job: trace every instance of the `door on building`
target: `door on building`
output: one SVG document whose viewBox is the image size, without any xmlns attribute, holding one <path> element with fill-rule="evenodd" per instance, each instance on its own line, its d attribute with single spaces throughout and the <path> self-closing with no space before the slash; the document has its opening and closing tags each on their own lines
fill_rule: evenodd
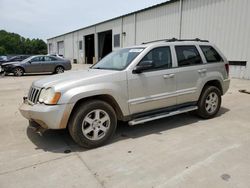
<svg viewBox="0 0 250 188">
<path fill-rule="evenodd" d="M 94 34 L 90 34 L 92 35 L 88 35 L 84 36 L 85 46 L 85 63 L 89 64 L 93 64 L 93 59 L 95 56 L 95 51 L 94 38 Z"/>
<path fill-rule="evenodd" d="M 65 42 L 61 41 L 57 43 L 57 52 L 59 55 L 63 55 L 64 57 L 64 43 Z"/>
<path fill-rule="evenodd" d="M 98 33 L 98 55 L 99 59 L 101 59 L 111 52 L 112 52 L 112 30 L 107 30 L 109 31 L 106 31 Z"/>
</svg>

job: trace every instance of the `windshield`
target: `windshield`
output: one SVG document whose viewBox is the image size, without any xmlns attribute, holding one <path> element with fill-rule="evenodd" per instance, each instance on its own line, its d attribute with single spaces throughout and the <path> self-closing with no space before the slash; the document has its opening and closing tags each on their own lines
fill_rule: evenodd
<svg viewBox="0 0 250 188">
<path fill-rule="evenodd" d="M 23 63 L 25 63 L 29 61 L 36 56 L 32 56 L 30 57 L 29 57 L 21 61 Z"/>
<path fill-rule="evenodd" d="M 118 70 L 122 70 L 126 68 L 144 49 L 145 48 L 124 48 L 126 49 L 121 49 L 113 52 L 108 55 L 99 61 L 99 62 L 90 68 L 94 69 L 105 69 Z"/>
</svg>

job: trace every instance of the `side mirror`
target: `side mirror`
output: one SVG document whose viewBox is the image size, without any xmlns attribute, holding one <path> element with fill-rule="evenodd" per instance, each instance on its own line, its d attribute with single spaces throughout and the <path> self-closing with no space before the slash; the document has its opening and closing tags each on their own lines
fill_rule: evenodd
<svg viewBox="0 0 250 188">
<path fill-rule="evenodd" d="M 133 69 L 132 73 L 137 74 L 139 74 L 143 72 L 144 71 L 148 70 L 153 67 L 153 61 L 151 60 L 146 60 L 148 61 L 144 61 L 140 62 L 140 65 L 138 65 Z"/>
<path fill-rule="evenodd" d="M 30 64 L 33 62 L 29 61 L 27 62 Z"/>
</svg>

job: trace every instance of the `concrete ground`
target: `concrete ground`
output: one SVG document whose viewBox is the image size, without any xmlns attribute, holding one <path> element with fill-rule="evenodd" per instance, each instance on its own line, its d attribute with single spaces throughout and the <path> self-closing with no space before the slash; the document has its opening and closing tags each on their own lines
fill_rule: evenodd
<svg viewBox="0 0 250 188">
<path fill-rule="evenodd" d="M 250 81 L 233 79 L 230 90 L 223 98 L 222 108 L 216 118 L 209 120 L 202 120 L 189 114 L 184 114 L 132 127 L 125 124 L 119 126 L 114 139 L 108 145 L 92 150 L 86 150 L 77 146 L 71 139 L 66 131 L 49 131 L 42 137 L 32 132 L 28 127 L 28 121 L 21 116 L 17 108 L 22 102 L 22 97 L 27 94 L 31 82 L 49 75 L 34 75 L 19 77 L 7 76 L 0 78 L 0 188 L 20 188 L 81 187 L 104 187 L 108 188 L 127 187 L 131 188 L 136 187 L 150 188 L 155 187 L 190 187 L 224 188 L 222 187 L 244 188 L 250 186 L 250 95 L 237 91 L 243 89 L 250 91 Z M 74 65 L 74 69 L 83 69 L 82 65 Z"/>
</svg>

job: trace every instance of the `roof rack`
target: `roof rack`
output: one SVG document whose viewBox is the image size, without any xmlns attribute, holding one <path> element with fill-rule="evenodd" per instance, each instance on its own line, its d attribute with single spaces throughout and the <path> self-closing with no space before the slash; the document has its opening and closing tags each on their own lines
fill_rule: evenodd
<svg viewBox="0 0 250 188">
<path fill-rule="evenodd" d="M 198 38 L 192 39 L 182 39 L 172 38 L 170 39 L 164 39 L 151 41 L 147 42 L 143 42 L 142 44 L 146 44 L 150 43 L 163 41 L 166 42 L 174 42 L 189 41 L 204 42 L 210 42 L 207 40 L 203 40 Z"/>
</svg>

